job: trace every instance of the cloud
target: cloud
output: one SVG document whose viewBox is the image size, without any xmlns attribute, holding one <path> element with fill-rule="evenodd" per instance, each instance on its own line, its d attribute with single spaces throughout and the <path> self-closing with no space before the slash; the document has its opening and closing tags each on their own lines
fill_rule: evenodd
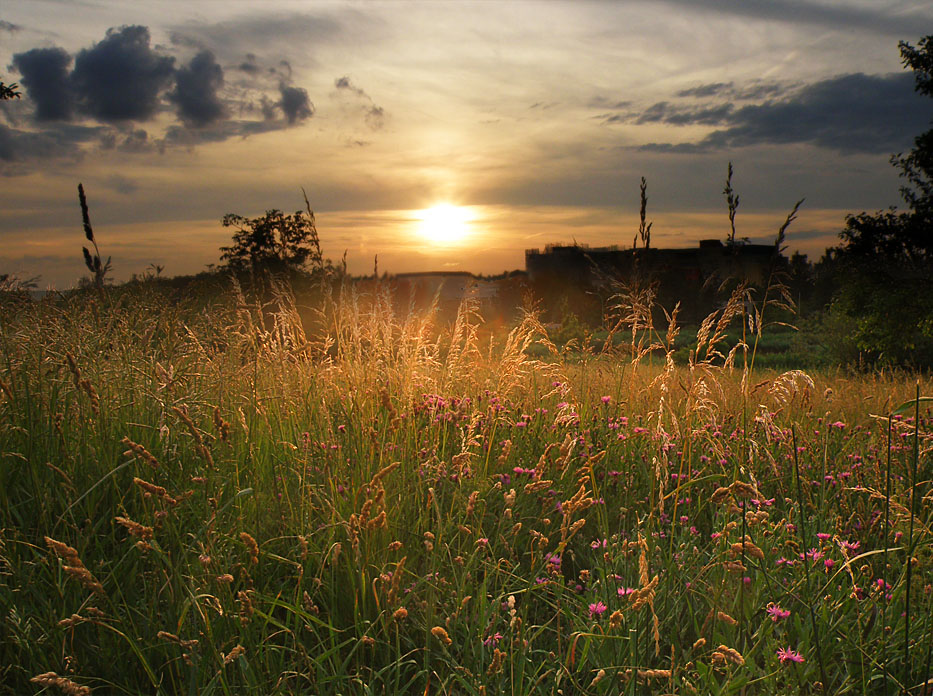
<svg viewBox="0 0 933 696">
<path fill-rule="evenodd" d="M 60 157 L 77 160 L 84 154 L 78 145 L 99 139 L 104 129 L 100 127 L 90 127 L 72 124 L 59 123 L 38 132 L 22 130 L 0 125 L 0 161 L 11 163 L 21 163 L 31 160 L 40 160 Z M 21 167 L 14 170 L 4 170 L 5 174 L 20 174 L 26 172 Z"/>
<path fill-rule="evenodd" d="M 334 85 L 339 94 L 346 94 L 353 95 L 362 105 L 363 117 L 368 126 L 373 130 L 379 130 L 384 126 L 386 115 L 385 110 L 381 107 L 375 104 L 371 97 L 361 88 L 353 84 L 349 76 L 343 76 L 334 80 Z"/>
<path fill-rule="evenodd" d="M 251 75 L 254 75 L 261 72 L 262 68 L 257 63 L 255 54 L 249 53 L 245 55 L 245 60 L 238 65 L 237 69 Z"/>
<path fill-rule="evenodd" d="M 11 33 L 16 33 L 22 30 L 22 26 L 14 24 L 10 22 L 4 20 L 0 20 L 0 31 L 5 31 Z"/>
<path fill-rule="evenodd" d="M 314 114 L 314 106 L 310 101 L 307 91 L 302 88 L 288 86 L 283 83 L 280 86 L 281 101 L 277 104 L 282 110 L 289 125 L 293 125 L 309 118 Z"/>
<path fill-rule="evenodd" d="M 717 82 L 697 86 L 697 87 L 682 90 L 677 93 L 677 97 L 709 97 L 717 95 L 732 88 L 733 84 L 732 82 L 727 83 Z"/>
<path fill-rule="evenodd" d="M 914 93 L 912 74 L 869 75 L 854 73 L 809 84 L 781 99 L 737 107 L 730 103 L 697 107 L 673 106 L 666 102 L 657 103 L 639 114 L 620 117 L 626 123 L 665 123 L 673 125 L 724 125 L 699 141 L 690 143 L 650 143 L 641 149 L 662 152 L 697 152 L 758 145 L 810 144 L 844 153 L 882 153 L 900 150 L 909 145 L 912 137 L 930 126 L 930 107 L 926 99 Z"/>
<path fill-rule="evenodd" d="M 56 143 L 61 146 L 61 156 L 68 158 L 80 155 L 78 145 L 96 140 L 101 150 L 134 153 L 161 151 L 173 145 L 189 148 L 201 143 L 220 142 L 228 138 L 247 137 L 300 124 L 316 112 L 306 90 L 292 84 L 292 67 L 288 60 L 277 58 L 268 68 L 252 53 L 245 53 L 245 60 L 232 65 L 240 73 L 233 85 L 227 85 L 224 70 L 213 51 L 202 47 L 187 63 L 176 69 L 176 57 L 150 47 L 150 33 L 146 26 L 125 26 L 108 30 L 102 40 L 72 56 L 60 48 L 37 48 L 14 55 L 12 67 L 20 71 L 27 98 L 12 105 L 5 102 L 0 110 L 8 125 L 0 142 L 0 160 L 11 162 L 52 157 Z M 139 126 L 172 109 L 178 120 L 155 137 Z M 94 133 L 94 137 L 76 137 L 59 126 L 84 124 L 95 121 L 103 126 L 79 126 Z M 366 117 L 376 127 L 385 114 L 372 103 Z M 30 120 L 41 129 L 38 133 L 18 129 L 21 121 L 29 121 L 29 107 L 34 107 Z M 262 120 L 242 120 L 254 114 Z M 231 118 L 233 112 L 242 118 Z"/>
<path fill-rule="evenodd" d="M 745 17 L 764 22 L 781 22 L 825 26 L 835 29 L 860 29 L 875 33 L 886 33 L 901 37 L 915 35 L 918 31 L 918 24 L 929 23 L 933 17 L 928 5 L 913 12 L 897 15 L 890 12 L 884 3 L 878 3 L 877 8 L 867 9 L 856 7 L 849 3 L 819 3 L 806 0 L 662 0 L 665 4 L 678 6 L 693 11 L 708 11 Z"/>
<path fill-rule="evenodd" d="M 153 118 L 160 106 L 159 94 L 170 85 L 175 72 L 173 57 L 158 54 L 150 48 L 150 35 L 147 27 L 139 25 L 108 29 L 104 39 L 90 48 L 81 50 L 76 57 L 72 80 L 82 110 L 102 122 L 143 121 Z"/>
<path fill-rule="evenodd" d="M 36 105 L 35 118 L 39 121 L 68 120 L 73 116 L 74 102 L 69 73 L 69 68 L 72 60 L 70 55 L 62 48 L 36 48 L 13 56 L 13 67 L 22 74 L 21 82 L 28 96 Z"/>
<path fill-rule="evenodd" d="M 176 74 L 176 86 L 174 91 L 169 94 L 169 98 L 178 108 L 178 116 L 188 127 L 200 128 L 216 122 L 225 116 L 226 109 L 218 94 L 224 83 L 223 70 L 210 51 L 202 51 L 195 56 L 187 66 L 178 70 Z"/>
<path fill-rule="evenodd" d="M 258 64 L 257 56 L 263 56 L 267 61 L 278 60 L 281 56 L 275 54 L 282 48 L 299 42 L 320 44 L 336 38 L 342 33 L 342 25 L 334 18 L 321 14 L 314 15 L 304 12 L 274 13 L 263 13 L 211 24 L 177 26 L 170 31 L 169 37 L 172 44 L 177 46 L 198 49 L 209 49 L 224 59 L 233 62 L 233 55 L 242 56 L 244 51 L 253 54 L 253 60 L 248 60 L 245 65 Z M 230 48 L 235 48 L 236 53 L 231 53 Z"/>
<path fill-rule="evenodd" d="M 716 125 L 725 122 L 733 111 L 733 105 L 728 103 L 707 107 L 680 107 L 672 105 L 667 101 L 656 103 L 644 111 L 634 120 L 634 124 L 641 125 L 648 123 L 664 123 L 672 125 Z"/>
<path fill-rule="evenodd" d="M 112 174 L 105 179 L 104 182 L 105 186 L 123 195 L 128 195 L 136 192 L 139 188 L 135 182 L 128 178 L 118 174 Z"/>
</svg>

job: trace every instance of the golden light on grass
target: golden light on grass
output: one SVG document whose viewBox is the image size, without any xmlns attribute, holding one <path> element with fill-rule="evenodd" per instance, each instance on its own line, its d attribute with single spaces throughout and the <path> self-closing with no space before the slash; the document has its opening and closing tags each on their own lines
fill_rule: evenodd
<svg viewBox="0 0 933 696">
<path fill-rule="evenodd" d="M 415 217 L 418 221 L 417 232 L 421 237 L 436 246 L 453 246 L 462 244 L 470 235 L 473 215 L 469 208 L 446 203 L 441 203 L 423 210 L 417 211 Z"/>
</svg>

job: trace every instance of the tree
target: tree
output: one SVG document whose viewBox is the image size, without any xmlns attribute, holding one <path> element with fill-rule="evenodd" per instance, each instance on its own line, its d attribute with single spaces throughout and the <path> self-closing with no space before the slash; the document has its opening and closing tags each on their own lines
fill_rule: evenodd
<svg viewBox="0 0 933 696">
<path fill-rule="evenodd" d="M 881 361 L 919 366 L 933 366 L 933 291 L 929 279 L 933 274 L 933 132 L 933 128 L 915 138 L 914 147 L 907 155 L 897 154 L 890 159 L 907 183 L 899 190 L 908 209 L 902 211 L 893 206 L 884 211 L 848 215 L 841 234 L 842 245 L 832 251 L 832 268 L 836 287 L 830 310 L 832 323 L 845 327 L 848 338 L 847 352 L 870 362 Z M 914 47 L 902 41 L 899 48 L 904 66 L 913 70 L 916 79 L 915 90 L 933 98 L 933 36 L 926 36 Z"/>
<path fill-rule="evenodd" d="M 933 204 L 933 128 L 915 138 L 914 147 L 906 157 L 895 155 L 891 161 L 901 168 L 901 175 L 909 182 L 908 186 L 902 187 L 901 192 L 905 201 L 913 211 L 923 214 L 929 218 Z M 916 91 L 933 98 L 933 35 L 922 38 L 916 48 L 903 41 L 898 44 L 903 64 L 914 71 Z"/>
<path fill-rule="evenodd" d="M 278 273 L 302 271 L 314 273 L 323 270 L 324 263 L 313 213 L 305 195 L 306 211 L 299 211 L 290 215 L 276 209 L 267 210 L 263 217 L 249 218 L 234 214 L 226 214 L 222 221 L 223 226 L 235 228 L 232 246 L 221 248 L 222 258 L 232 270 L 240 272 L 244 271 Z"/>
<path fill-rule="evenodd" d="M 0 80 L 0 100 L 9 100 L 21 98 L 21 94 L 18 90 L 18 84 L 14 83 L 7 85 Z"/>
</svg>

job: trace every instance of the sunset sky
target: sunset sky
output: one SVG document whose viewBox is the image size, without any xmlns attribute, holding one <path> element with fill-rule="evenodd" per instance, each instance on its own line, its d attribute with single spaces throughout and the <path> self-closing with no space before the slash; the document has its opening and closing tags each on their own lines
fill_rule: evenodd
<svg viewBox="0 0 933 696">
<path fill-rule="evenodd" d="M 846 213 L 897 205 L 900 180 L 888 159 L 930 126 L 933 103 L 914 93 L 913 75 L 901 66 L 897 42 L 916 42 L 933 28 L 933 2 L 894 0 L 637 0 L 613 2 L 317 2 L 4 0 L 0 8 L 0 80 L 20 83 L 23 99 L 0 103 L 0 272 L 40 277 L 39 286 L 71 287 L 85 273 L 76 185 L 83 181 L 98 242 L 118 281 L 158 263 L 168 275 L 195 273 L 216 262 L 231 233 L 219 223 L 226 212 L 255 217 L 268 209 L 301 210 L 303 186 L 315 210 L 324 251 L 333 260 L 345 253 L 351 273 L 371 273 L 377 253 L 380 271 L 451 270 L 493 273 L 524 267 L 524 250 L 555 242 L 630 246 L 637 232 L 640 176 L 647 179 L 653 246 L 692 246 L 701 238 L 726 238 L 729 224 L 722 192 L 729 160 L 740 199 L 736 236 L 769 242 L 796 200 L 807 198 L 787 241 L 815 259 L 835 240 Z"/>
</svg>

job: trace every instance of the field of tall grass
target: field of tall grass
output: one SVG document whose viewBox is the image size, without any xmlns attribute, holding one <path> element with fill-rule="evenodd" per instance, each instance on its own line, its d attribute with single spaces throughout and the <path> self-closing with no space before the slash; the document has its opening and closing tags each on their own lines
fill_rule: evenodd
<svg viewBox="0 0 933 696">
<path fill-rule="evenodd" d="M 356 295 L 350 286 L 306 302 L 279 286 L 261 302 L 233 285 L 208 300 L 146 284 L 30 301 L 7 297 L 0 312 L 0 693 L 135 694 L 672 694 L 925 693 L 933 648 L 931 449 L 930 379 L 899 373 L 846 374 L 766 371 L 751 364 L 752 351 L 718 352 L 718 337 L 744 320 L 734 302 L 701 327 L 686 365 L 673 363 L 676 325 L 657 337 L 661 350 L 635 345 L 572 353 L 554 345 L 533 312 L 507 332 L 487 330 L 475 309 L 465 304 L 453 324 L 442 324 L 435 313 L 395 311 L 387 294 Z"/>
</svg>

